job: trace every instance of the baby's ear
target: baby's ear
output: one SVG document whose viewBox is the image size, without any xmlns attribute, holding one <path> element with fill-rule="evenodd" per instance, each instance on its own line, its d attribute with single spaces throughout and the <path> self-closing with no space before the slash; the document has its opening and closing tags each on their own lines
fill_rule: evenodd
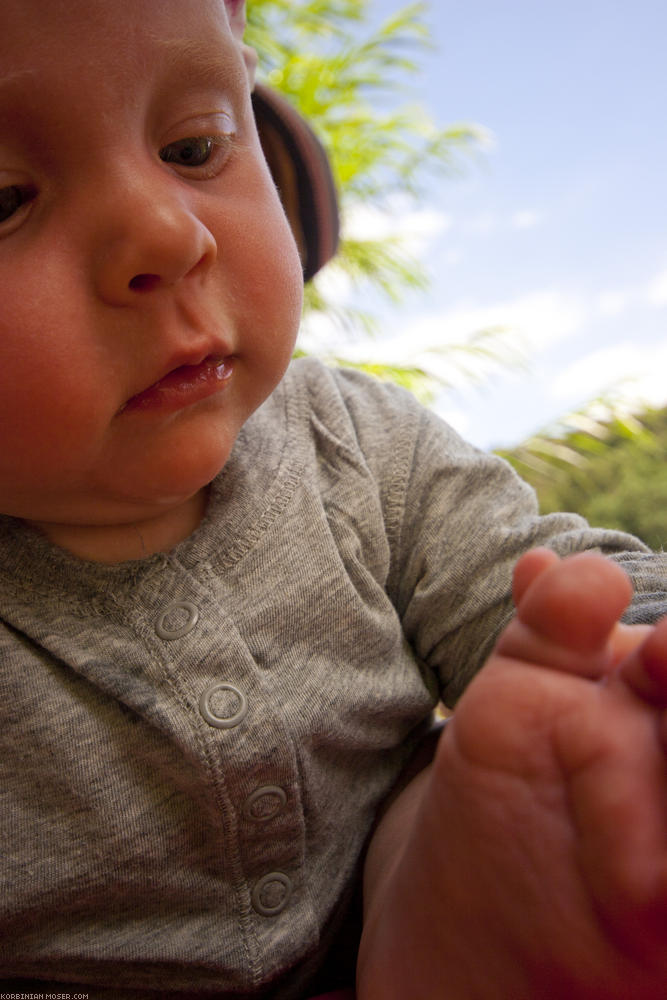
<svg viewBox="0 0 667 1000">
<path fill-rule="evenodd" d="M 245 0 L 225 0 L 225 5 L 227 12 L 229 23 L 233 36 L 240 44 L 251 91 L 254 87 L 257 59 L 256 51 L 243 43 L 243 38 L 246 22 Z"/>
</svg>

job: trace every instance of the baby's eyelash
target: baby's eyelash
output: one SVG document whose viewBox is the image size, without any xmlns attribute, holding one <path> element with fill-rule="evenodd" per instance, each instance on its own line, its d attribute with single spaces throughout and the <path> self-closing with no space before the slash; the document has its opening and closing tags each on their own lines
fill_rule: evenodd
<svg viewBox="0 0 667 1000">
<path fill-rule="evenodd" d="M 187 136 L 167 144 L 159 150 L 159 156 L 162 161 L 188 170 L 203 169 L 205 176 L 207 164 L 212 167 L 211 161 L 215 159 L 215 166 L 218 166 L 219 158 L 218 151 L 223 155 L 231 150 L 234 137 L 232 133 L 219 135 Z"/>
<path fill-rule="evenodd" d="M 21 185 L 12 185 L 0 188 L 0 224 L 9 220 L 25 205 L 34 199 L 35 195 L 35 191 L 31 186 Z"/>
</svg>

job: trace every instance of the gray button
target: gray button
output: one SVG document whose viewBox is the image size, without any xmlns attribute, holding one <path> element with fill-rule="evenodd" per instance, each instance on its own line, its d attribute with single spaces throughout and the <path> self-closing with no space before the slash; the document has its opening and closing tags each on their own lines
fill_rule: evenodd
<svg viewBox="0 0 667 1000">
<path fill-rule="evenodd" d="M 199 618 L 199 610 L 193 603 L 185 601 L 171 602 L 159 616 L 156 626 L 156 632 L 159 637 L 166 640 L 173 640 L 186 636 L 195 626 Z"/>
<path fill-rule="evenodd" d="M 282 872 L 273 872 L 266 875 L 255 884 L 251 896 L 252 905 L 256 912 L 263 916 L 275 916 L 284 910 L 288 903 L 292 893 L 293 885 L 291 879 Z"/>
<path fill-rule="evenodd" d="M 248 704 L 245 695 L 236 687 L 228 683 L 215 683 L 203 692 L 199 701 L 199 709 L 202 716 L 209 725 L 216 728 L 225 729 L 234 728 L 242 722 L 248 712 Z"/>
<path fill-rule="evenodd" d="M 244 813 L 248 819 L 258 822 L 266 822 L 281 812 L 287 801 L 287 796 L 284 790 L 277 786 L 268 785 L 259 787 L 248 796 L 244 805 Z"/>
</svg>

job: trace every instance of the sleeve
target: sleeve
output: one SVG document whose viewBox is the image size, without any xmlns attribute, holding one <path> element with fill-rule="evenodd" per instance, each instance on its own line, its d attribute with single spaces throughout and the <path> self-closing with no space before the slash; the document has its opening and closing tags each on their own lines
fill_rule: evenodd
<svg viewBox="0 0 667 1000">
<path fill-rule="evenodd" d="M 585 550 L 596 550 L 618 561 L 633 581 L 636 596 L 624 619 L 630 623 L 652 622 L 667 613 L 667 554 L 651 552 L 640 540 L 622 532 L 592 528 L 577 514 L 539 515 L 535 493 L 504 460 L 468 445 L 445 423 L 395 388 L 364 386 L 365 404 L 347 400 L 353 411 L 372 407 L 374 421 L 355 420 L 367 459 L 384 488 L 385 521 L 393 555 L 387 590 L 402 620 L 404 634 L 426 671 L 434 673 L 443 701 L 452 706 L 476 671 L 482 666 L 500 632 L 513 614 L 511 587 L 513 567 L 523 552 L 535 546 L 548 546 L 562 556 Z"/>
<path fill-rule="evenodd" d="M 444 702 L 453 705 L 472 675 L 481 667 L 503 627 L 512 615 L 511 586 L 513 567 L 523 552 L 535 546 L 548 546 L 562 556 L 585 550 L 596 550 L 618 561 L 632 579 L 636 595 L 624 620 L 634 623 L 654 621 L 667 613 L 667 555 L 650 552 L 640 540 L 618 531 L 591 528 L 583 518 L 574 514 L 539 515 L 535 493 L 505 461 L 469 446 L 441 422 L 424 413 L 416 441 L 406 490 L 395 580 L 395 601 L 402 619 L 404 631 L 420 659 L 437 674 Z"/>
</svg>

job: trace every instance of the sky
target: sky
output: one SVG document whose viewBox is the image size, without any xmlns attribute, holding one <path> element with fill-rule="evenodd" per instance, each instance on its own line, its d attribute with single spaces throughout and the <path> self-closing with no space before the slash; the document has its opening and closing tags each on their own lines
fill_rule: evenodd
<svg viewBox="0 0 667 1000">
<path fill-rule="evenodd" d="M 512 446 L 602 394 L 620 395 L 630 403 L 667 404 L 667 132 L 665 106 L 667 95 L 667 4 L 654 0 L 560 0 L 559 4 L 522 0 L 431 0 L 427 16 L 434 46 L 409 97 L 423 102 L 438 125 L 473 121 L 488 130 L 491 140 L 481 159 L 472 162 L 461 177 L 436 181 L 419 206 L 396 203 L 390 218 L 361 213 L 349 223 L 357 232 L 405 232 L 429 267 L 431 290 L 410 297 L 400 310 L 387 309 L 382 318 L 382 335 L 372 345 L 374 354 L 387 360 L 418 360 L 460 384 L 439 397 L 435 408 L 472 442 L 483 448 Z M 503 362 L 485 372 L 479 384 L 453 372 L 451 362 L 427 349 L 462 341 L 478 329 L 503 328 L 498 345 Z M 376 16 L 383 18 L 405 5 L 399 0 L 375 0 Z"/>
</svg>

